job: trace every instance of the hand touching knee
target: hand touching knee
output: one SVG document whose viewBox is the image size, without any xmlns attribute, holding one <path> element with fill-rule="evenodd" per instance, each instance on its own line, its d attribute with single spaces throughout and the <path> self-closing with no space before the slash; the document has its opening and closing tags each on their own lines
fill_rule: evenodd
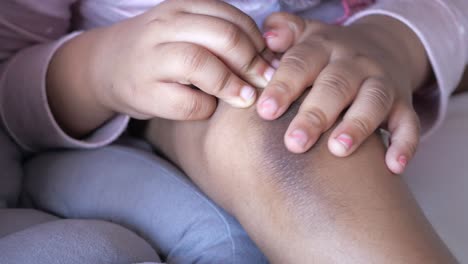
<svg viewBox="0 0 468 264">
<path fill-rule="evenodd" d="M 288 151 L 283 143 L 283 135 L 299 107 L 300 102 L 293 105 L 284 116 L 274 121 L 264 121 L 256 114 L 254 109 L 238 110 L 221 104 L 209 121 L 183 122 L 153 121 L 147 135 L 165 154 L 182 168 L 209 196 L 235 216 L 272 262 L 287 263 L 300 261 L 343 262 L 352 258 L 353 262 L 404 263 L 445 263 L 453 261 L 421 213 L 401 179 L 389 172 L 384 162 L 385 148 L 378 134 L 371 135 L 355 153 L 345 158 L 337 158 L 328 151 L 326 139 L 330 132 L 326 132 L 310 150 L 303 154 L 295 154 Z"/>
</svg>

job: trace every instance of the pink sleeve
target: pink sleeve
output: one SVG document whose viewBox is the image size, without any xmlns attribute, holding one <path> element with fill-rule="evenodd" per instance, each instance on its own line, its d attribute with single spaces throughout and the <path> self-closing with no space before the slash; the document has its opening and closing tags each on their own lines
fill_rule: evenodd
<svg viewBox="0 0 468 264">
<path fill-rule="evenodd" d="M 435 128 L 439 126 L 445 115 L 449 98 L 459 82 L 468 62 L 468 15 L 468 1 L 464 0 L 377 0 L 376 4 L 350 18 L 346 24 L 350 24 L 362 17 L 377 14 L 390 16 L 401 21 L 410 27 L 418 36 L 424 45 L 432 66 L 437 82 L 415 94 L 415 108 L 421 118 L 424 137 L 428 136 Z"/>
<path fill-rule="evenodd" d="M 67 34 L 70 20 L 70 7 L 74 0 L 44 0 L 40 1 L 32 0 L 17 0 L 13 1 L 0 1 L 0 112 L 2 125 L 21 147 L 29 151 L 37 151 L 43 149 L 68 147 L 75 148 L 89 148 L 101 146 L 109 143 L 119 136 L 125 128 L 128 122 L 128 116 L 118 116 L 109 121 L 86 138 L 78 140 L 67 135 L 57 124 L 48 105 L 46 90 L 46 76 L 49 63 L 54 53 L 63 43 L 72 38 L 78 33 Z"/>
</svg>

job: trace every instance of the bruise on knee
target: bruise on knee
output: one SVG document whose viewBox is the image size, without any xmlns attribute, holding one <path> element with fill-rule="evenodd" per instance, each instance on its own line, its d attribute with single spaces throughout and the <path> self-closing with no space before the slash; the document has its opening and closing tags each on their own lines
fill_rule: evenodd
<svg viewBox="0 0 468 264">
<path fill-rule="evenodd" d="M 313 174 L 318 174 L 320 169 L 317 163 L 326 148 L 326 136 L 322 135 L 314 146 L 308 152 L 301 154 L 291 153 L 286 147 L 283 138 L 290 123 L 299 110 L 300 102 L 296 101 L 290 107 L 281 117 L 273 121 L 266 121 L 262 119 L 257 115 L 252 116 L 249 121 L 252 127 L 256 127 L 257 132 L 260 138 L 258 143 L 257 156 L 261 169 L 265 171 L 266 178 L 266 182 L 273 184 L 296 205 L 308 203 L 305 199 L 310 199 L 310 195 L 304 195 L 310 188 L 312 183 L 308 175 Z"/>
<path fill-rule="evenodd" d="M 334 156 L 329 152 L 327 144 L 328 138 L 333 128 L 321 135 L 317 142 L 307 152 L 300 154 L 292 153 L 286 148 L 283 138 L 288 127 L 298 111 L 302 100 L 298 100 L 292 104 L 286 113 L 276 120 L 272 121 L 265 121 L 256 115 L 252 115 L 249 121 L 250 125 L 256 128 L 259 139 L 256 156 L 264 178 L 264 182 L 271 185 L 288 203 L 293 204 L 295 208 L 310 208 L 311 199 L 315 199 L 325 206 L 331 205 L 341 207 L 346 205 L 338 197 L 341 193 L 346 192 L 341 184 L 334 184 L 352 167 L 357 167 L 366 162 L 366 156 L 378 154 L 377 158 L 384 160 L 384 147 L 377 133 L 364 143 L 359 150 L 347 158 L 339 158 Z M 304 212 L 309 210 L 299 210 Z"/>
</svg>

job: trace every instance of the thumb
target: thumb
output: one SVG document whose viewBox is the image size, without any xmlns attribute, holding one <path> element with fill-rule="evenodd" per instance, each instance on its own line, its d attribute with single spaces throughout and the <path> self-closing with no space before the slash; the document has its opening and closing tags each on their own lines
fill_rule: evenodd
<svg viewBox="0 0 468 264">
<path fill-rule="evenodd" d="M 217 105 L 216 98 L 202 91 L 177 83 L 160 83 L 154 93 L 156 93 L 154 97 L 148 96 L 148 98 L 155 98 L 156 100 L 150 101 L 151 104 L 139 106 L 141 107 L 146 107 L 147 111 L 146 111 L 149 115 L 173 120 L 201 120 L 209 118 L 215 110 Z"/>
<path fill-rule="evenodd" d="M 283 53 L 295 44 L 296 44 L 302 35 L 305 29 L 306 24 L 303 18 L 284 12 L 278 12 L 274 13 L 266 18 L 263 24 L 264 32 L 264 37 L 268 48 L 275 52 Z"/>
</svg>

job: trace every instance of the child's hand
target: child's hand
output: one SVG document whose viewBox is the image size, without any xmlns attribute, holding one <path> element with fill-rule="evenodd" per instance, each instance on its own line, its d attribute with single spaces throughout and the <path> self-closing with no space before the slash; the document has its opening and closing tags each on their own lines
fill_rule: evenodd
<svg viewBox="0 0 468 264">
<path fill-rule="evenodd" d="M 141 15 L 114 25 L 109 28 L 95 49 L 95 57 L 92 61 L 92 78 L 96 96 L 102 105 L 116 112 L 125 113 L 136 118 L 144 118 L 159 117 L 171 119 L 199 119 L 209 117 L 216 107 L 216 97 L 236 107 L 247 107 L 253 104 L 256 98 L 256 91 L 251 85 L 265 87 L 274 70 L 260 55 L 265 49 L 264 40 L 254 21 L 237 9 L 221 1 L 207 0 L 177 1 L 171 0 L 163 3 Z M 200 89 L 192 89 L 192 85 Z"/>
<path fill-rule="evenodd" d="M 391 144 L 386 156 L 386 164 L 392 172 L 399 173 L 403 171 L 408 160 L 412 158 L 419 140 L 419 121 L 412 105 L 412 92 L 421 85 L 427 73 L 427 59 L 417 37 L 401 23 L 393 19 L 382 16 L 374 16 L 348 27 L 333 26 L 314 21 L 307 21 L 287 13 L 277 13 L 267 18 L 264 26 L 266 31 L 264 35 L 268 47 L 275 52 L 283 53 L 278 69 L 258 101 L 257 108 L 260 115 L 265 119 L 276 119 L 284 113 L 292 102 L 300 96 L 308 87 L 312 86 L 297 115 L 291 123 L 285 135 L 285 144 L 290 151 L 300 153 L 307 151 L 316 141 L 321 134 L 332 126 L 347 107 L 343 119 L 330 136 L 328 143 L 330 151 L 337 156 L 349 156 L 372 133 L 385 122 L 391 134 Z"/>
</svg>

